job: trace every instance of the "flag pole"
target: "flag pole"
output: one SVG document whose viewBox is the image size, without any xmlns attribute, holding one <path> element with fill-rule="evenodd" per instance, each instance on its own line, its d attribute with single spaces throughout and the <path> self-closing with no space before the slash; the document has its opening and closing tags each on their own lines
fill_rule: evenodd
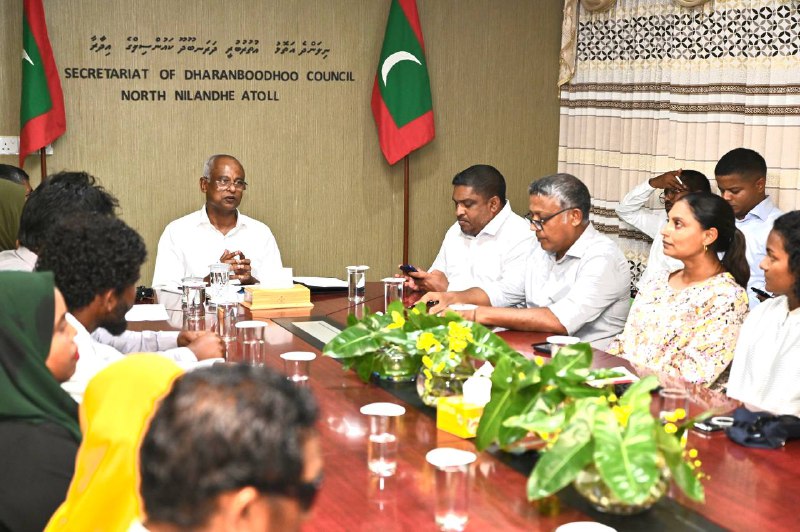
<svg viewBox="0 0 800 532">
<path fill-rule="evenodd" d="M 45 182 L 47 174 L 46 163 L 46 147 L 42 147 L 39 151 L 40 158 L 41 180 L 40 182 L 43 183 Z"/>
<path fill-rule="evenodd" d="M 409 238 L 409 157 L 407 154 L 404 158 L 404 186 L 403 209 L 403 264 L 409 264 L 408 254 Z"/>
</svg>

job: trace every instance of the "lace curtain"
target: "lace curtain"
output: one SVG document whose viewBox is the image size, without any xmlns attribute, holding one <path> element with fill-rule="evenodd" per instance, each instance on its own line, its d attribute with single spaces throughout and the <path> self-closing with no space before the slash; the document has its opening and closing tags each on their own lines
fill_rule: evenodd
<svg viewBox="0 0 800 532">
<path fill-rule="evenodd" d="M 628 257 L 635 274 L 645 269 L 650 239 L 617 219 L 614 209 L 620 199 L 637 184 L 664 171 L 680 168 L 700 170 L 710 179 L 715 190 L 713 169 L 720 156 L 731 149 L 742 146 L 754 149 L 764 156 L 768 165 L 768 193 L 784 211 L 800 208 L 800 8 L 797 1 L 591 0 L 566 0 L 562 41 L 559 170 L 577 175 L 588 184 L 594 200 L 592 218 L 597 228 L 617 240 Z M 650 207 L 657 212 L 663 209 L 654 196 Z"/>
</svg>

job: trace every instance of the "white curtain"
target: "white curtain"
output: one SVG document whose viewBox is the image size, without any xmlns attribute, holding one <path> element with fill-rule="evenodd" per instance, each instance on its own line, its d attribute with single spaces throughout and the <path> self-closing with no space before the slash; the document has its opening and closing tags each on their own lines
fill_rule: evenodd
<svg viewBox="0 0 800 532">
<path fill-rule="evenodd" d="M 764 156 L 768 165 L 768 193 L 784 211 L 800 208 L 800 15 L 798 1 L 713 1 L 694 8 L 684 8 L 673 0 L 619 0 L 606 12 L 590 12 L 572 0 L 566 0 L 561 81 L 571 78 L 561 89 L 559 171 L 572 173 L 587 183 L 594 199 L 592 219 L 597 227 L 619 241 L 635 273 L 644 269 L 650 244 L 646 237 L 618 220 L 613 209 L 621 198 L 635 185 L 662 172 L 679 168 L 700 170 L 714 183 L 713 169 L 720 156 L 736 147 L 752 148 Z M 574 52 L 574 72 L 570 72 L 570 43 Z M 578 23 L 571 40 L 569 18 Z M 651 209 L 663 209 L 654 197 Z"/>
</svg>

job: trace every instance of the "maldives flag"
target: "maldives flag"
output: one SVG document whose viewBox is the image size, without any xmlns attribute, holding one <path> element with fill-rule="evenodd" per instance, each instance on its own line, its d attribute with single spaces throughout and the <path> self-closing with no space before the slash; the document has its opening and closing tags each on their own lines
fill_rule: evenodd
<svg viewBox="0 0 800 532">
<path fill-rule="evenodd" d="M 24 0 L 23 16 L 22 86 L 20 124 L 19 164 L 22 168 L 26 156 L 49 144 L 65 132 L 66 124 L 62 91 L 48 36 L 42 0 Z"/>
<path fill-rule="evenodd" d="M 430 84 L 424 52 L 424 43 L 415 0 L 392 0 L 379 64 L 373 88 L 371 105 L 378 132 L 381 149 L 389 164 L 393 164 L 414 150 L 423 146 L 435 137 L 435 133 Z"/>
</svg>

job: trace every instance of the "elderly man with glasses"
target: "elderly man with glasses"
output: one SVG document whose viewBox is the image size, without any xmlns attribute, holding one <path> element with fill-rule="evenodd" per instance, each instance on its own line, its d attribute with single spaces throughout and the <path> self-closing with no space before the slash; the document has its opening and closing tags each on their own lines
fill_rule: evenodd
<svg viewBox="0 0 800 532">
<path fill-rule="evenodd" d="M 231 264 L 231 279 L 244 284 L 256 284 L 265 271 L 281 268 L 282 264 L 279 250 L 273 234 L 266 225 L 239 212 L 238 208 L 248 185 L 242 165 L 233 155 L 212 155 L 205 163 L 203 175 L 199 181 L 200 190 L 205 194 L 206 202 L 202 208 L 168 224 L 159 241 L 153 283 L 153 287 L 178 286 L 184 277 L 208 277 L 210 264 L 220 262 Z"/>
<path fill-rule="evenodd" d="M 429 293 L 422 300 L 439 302 L 430 309 L 435 313 L 454 303 L 471 303 L 479 305 L 474 318 L 485 325 L 576 336 L 600 349 L 604 348 L 612 337 L 623 330 L 629 308 L 630 273 L 626 259 L 615 243 L 598 232 L 589 221 L 590 195 L 587 186 L 571 174 L 557 174 L 534 181 L 529 188 L 529 221 L 540 245 L 530 253 L 523 272 L 505 274 L 503 283 L 487 291 L 475 287 L 461 292 Z M 524 302 L 526 308 L 507 308 Z"/>
<path fill-rule="evenodd" d="M 679 170 L 668 172 L 648 180 L 632 189 L 622 200 L 616 210 L 618 217 L 623 221 L 649 236 L 653 241 L 648 257 L 647 266 L 636 283 L 637 287 L 662 270 L 673 271 L 683 268 L 682 261 L 665 256 L 660 230 L 667 222 L 667 216 L 663 213 L 656 213 L 645 206 L 654 192 L 661 189 L 659 199 L 668 214 L 674 203 L 690 192 L 710 192 L 710 183 L 703 173 L 693 170 Z"/>
</svg>

